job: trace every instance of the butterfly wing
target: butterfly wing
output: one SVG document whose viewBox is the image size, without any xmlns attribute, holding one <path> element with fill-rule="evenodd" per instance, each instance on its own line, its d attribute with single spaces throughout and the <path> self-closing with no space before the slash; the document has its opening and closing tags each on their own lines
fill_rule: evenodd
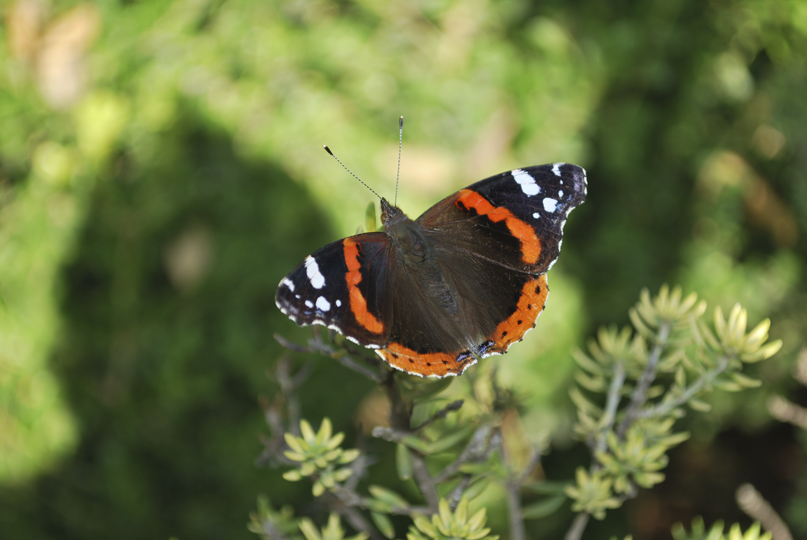
<svg viewBox="0 0 807 540">
<path fill-rule="evenodd" d="M 452 245 L 516 270 L 536 274 L 547 272 L 559 255 L 563 230 L 568 214 L 585 200 L 587 185 L 585 171 L 574 164 L 555 163 L 505 172 L 473 184 L 439 202 L 418 218 L 417 222 L 440 238 L 439 242 L 450 241 Z"/>
<path fill-rule="evenodd" d="M 510 171 L 478 182 L 448 197 L 424 213 L 418 220 L 438 249 L 435 255 L 447 276 L 464 276 L 453 281 L 452 286 L 463 303 L 464 324 L 477 346 L 476 354 L 482 357 L 506 352 L 511 344 L 521 340 L 532 327 L 543 309 L 549 292 L 545 274 L 558 258 L 562 241 L 563 226 L 570 212 L 585 200 L 587 186 L 584 169 L 570 164 L 549 164 Z"/>
<path fill-rule="evenodd" d="M 335 330 L 361 345 L 376 348 L 385 344 L 388 340 L 392 304 L 389 298 L 391 274 L 388 270 L 390 245 L 388 236 L 383 233 L 369 233 L 349 237 L 325 246 L 308 257 L 280 282 L 276 294 L 276 303 L 279 309 L 299 325 L 321 324 Z"/>
<path fill-rule="evenodd" d="M 425 279 L 409 270 L 397 272 L 394 282 L 392 325 L 388 343 L 376 352 L 387 362 L 394 367 L 415 375 L 441 377 L 460 374 L 476 362 L 476 358 L 504 352 L 512 342 L 519 340 L 532 327 L 545 302 L 548 292 L 545 275 L 534 276 L 495 264 L 467 252 L 440 249 L 435 255 L 435 263 L 440 267 L 444 280 Z M 444 272 L 451 269 L 462 269 L 460 273 Z"/>
</svg>

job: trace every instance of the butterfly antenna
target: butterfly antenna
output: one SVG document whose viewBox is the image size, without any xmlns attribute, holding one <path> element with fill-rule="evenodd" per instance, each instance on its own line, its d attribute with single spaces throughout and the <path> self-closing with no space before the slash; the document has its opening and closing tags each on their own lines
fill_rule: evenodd
<svg viewBox="0 0 807 540">
<path fill-rule="evenodd" d="M 396 178 L 396 182 L 395 199 L 394 206 L 397 206 L 397 197 L 400 172 L 401 156 L 402 142 L 403 116 L 400 116 L 399 121 L 399 145 L 398 168 Z"/>
<path fill-rule="evenodd" d="M 375 195 L 380 199 L 382 199 L 378 194 L 349 169 L 334 155 L 327 145 L 323 145 L 323 147 L 329 155 L 330 155 L 350 174 L 355 178 Z"/>
</svg>

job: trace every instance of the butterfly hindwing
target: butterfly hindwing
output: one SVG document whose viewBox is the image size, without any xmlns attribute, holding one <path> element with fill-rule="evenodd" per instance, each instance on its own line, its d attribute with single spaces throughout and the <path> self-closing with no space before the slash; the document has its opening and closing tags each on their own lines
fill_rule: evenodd
<svg viewBox="0 0 807 540">
<path fill-rule="evenodd" d="M 276 303 L 280 310 L 299 325 L 320 324 L 336 330 L 356 342 L 366 346 L 380 346 L 386 342 L 389 331 L 389 302 L 385 295 L 389 294 L 387 265 L 388 261 L 388 237 L 383 233 L 369 233 L 349 237 L 328 245 L 309 256 L 280 282 L 276 295 Z"/>
</svg>

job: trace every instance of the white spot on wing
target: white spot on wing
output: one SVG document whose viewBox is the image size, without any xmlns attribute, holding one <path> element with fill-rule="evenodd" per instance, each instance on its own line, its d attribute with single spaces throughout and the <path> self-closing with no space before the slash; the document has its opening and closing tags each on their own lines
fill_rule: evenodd
<svg viewBox="0 0 807 540">
<path fill-rule="evenodd" d="M 330 310 L 331 306 L 327 299 L 325 299 L 325 298 L 321 296 L 317 298 L 316 305 L 317 308 L 325 312 Z"/>
<path fill-rule="evenodd" d="M 521 187 L 522 191 L 528 196 L 533 196 L 541 192 L 540 186 L 537 185 L 534 178 L 528 173 L 520 169 L 511 170 L 514 179 Z"/>
<path fill-rule="evenodd" d="M 285 285 L 291 292 L 295 292 L 295 287 L 293 282 L 289 279 L 285 278 L 281 281 L 281 285 Z"/>
<path fill-rule="evenodd" d="M 540 214 L 538 212 L 534 212 L 536 213 L 532 213 L 534 214 L 532 215 L 534 219 L 538 219 L 540 218 Z"/>
<path fill-rule="evenodd" d="M 308 256 L 305 261 L 306 273 L 313 287 L 320 290 L 325 284 L 325 279 L 318 267 L 316 260 L 312 256 Z"/>
<path fill-rule="evenodd" d="M 558 163 L 554 163 L 552 168 L 552 172 L 557 176 L 561 176 L 560 167 L 560 166 L 565 164 L 561 162 Z"/>
<path fill-rule="evenodd" d="M 559 197 L 563 197 L 564 195 L 564 194 L 563 190 L 560 190 L 559 193 Z"/>
<path fill-rule="evenodd" d="M 546 211 L 551 213 L 555 211 L 557 206 L 558 202 L 556 199 L 550 198 L 545 198 L 543 201 L 543 206 Z"/>
<path fill-rule="evenodd" d="M 335 302 L 335 303 L 337 307 L 341 307 L 342 304 L 341 300 L 337 299 Z"/>
<path fill-rule="evenodd" d="M 306 306 L 310 308 L 313 308 L 314 304 L 309 300 L 306 300 L 305 303 Z"/>
</svg>

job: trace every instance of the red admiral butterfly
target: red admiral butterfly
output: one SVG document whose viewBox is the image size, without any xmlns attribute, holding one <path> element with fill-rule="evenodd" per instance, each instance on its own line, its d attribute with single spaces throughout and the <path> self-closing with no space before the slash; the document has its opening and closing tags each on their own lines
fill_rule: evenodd
<svg viewBox="0 0 807 540">
<path fill-rule="evenodd" d="M 460 374 L 480 358 L 503 353 L 529 331 L 544 308 L 548 292 L 546 273 L 558 258 L 564 225 L 570 211 L 585 201 L 587 184 L 583 168 L 563 162 L 513 170 L 482 180 L 438 202 L 414 221 L 382 198 L 381 203 L 384 231 L 354 235 L 326 246 L 311 255 L 280 282 L 276 296 L 277 307 L 299 325 L 321 324 L 337 331 L 355 343 L 372 348 L 393 367 L 414 375 L 440 377 Z"/>
</svg>

